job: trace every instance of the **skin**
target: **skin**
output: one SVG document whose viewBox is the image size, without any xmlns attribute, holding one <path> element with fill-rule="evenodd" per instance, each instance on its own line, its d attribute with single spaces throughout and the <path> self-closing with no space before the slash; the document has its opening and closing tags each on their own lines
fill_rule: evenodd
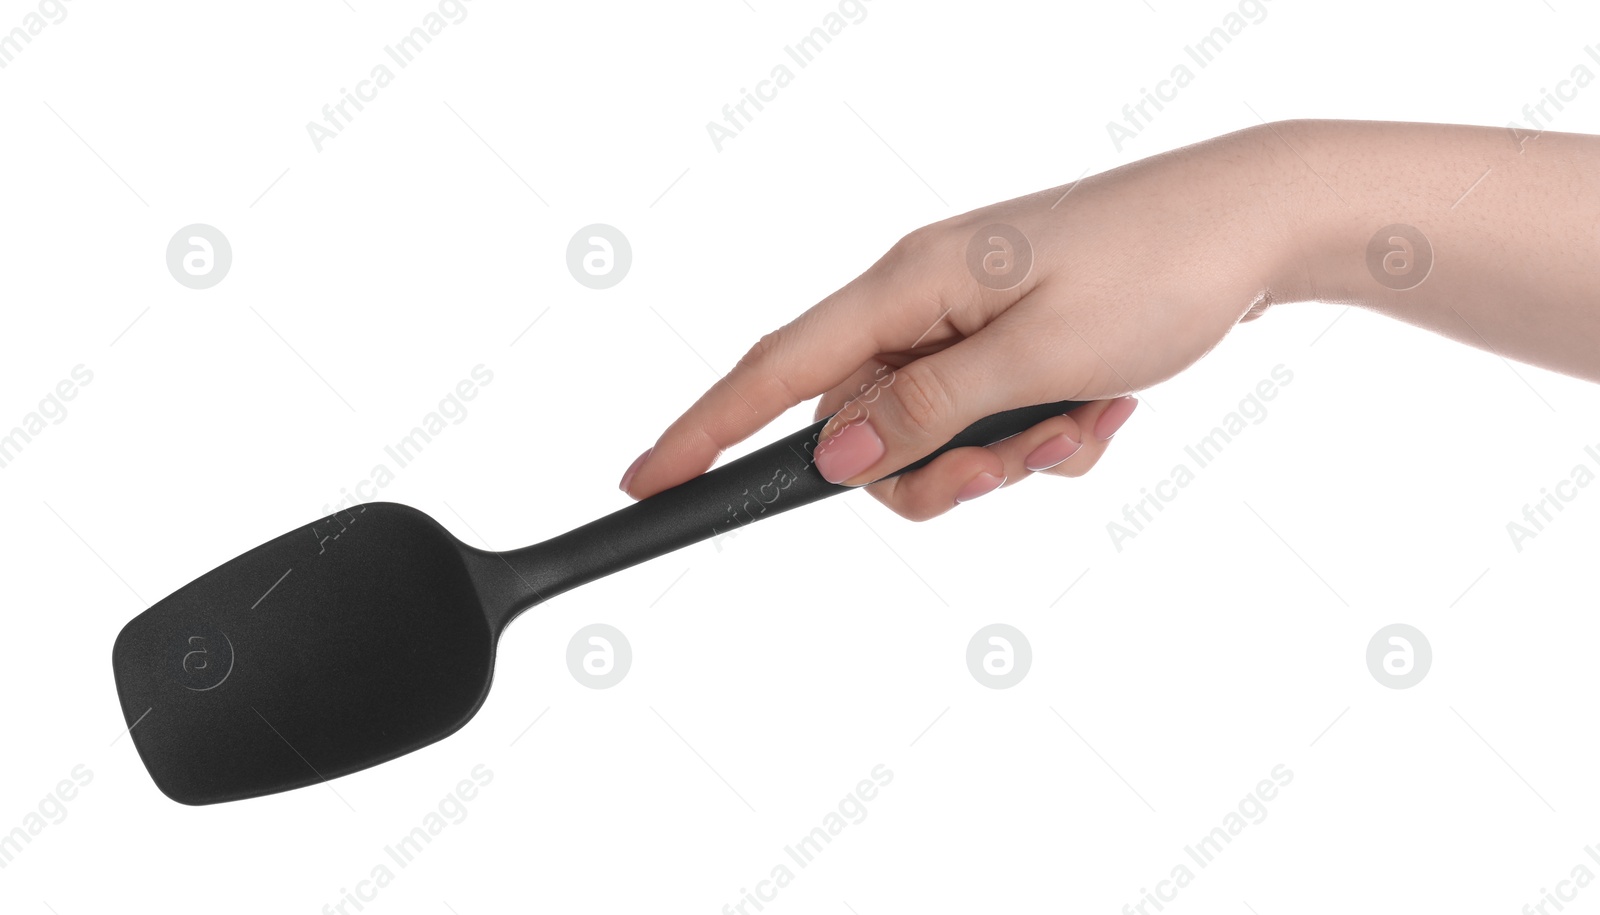
<svg viewBox="0 0 1600 915">
<path fill-rule="evenodd" d="M 1172 377 L 1212 350 L 1232 328 L 1278 306 L 1312 300 L 1359 306 L 1513 359 L 1600 383 L 1600 137 L 1456 125 L 1302 120 L 1264 124 L 1152 157 L 1080 181 L 965 213 L 913 231 L 853 281 L 755 344 L 730 373 L 677 419 L 624 476 L 622 490 L 639 499 L 703 473 L 728 448 L 802 401 L 818 397 L 818 418 L 837 412 L 817 447 L 817 468 L 836 483 L 867 484 L 931 452 L 971 422 L 999 410 L 1061 400 L 1093 402 L 992 447 L 955 449 L 919 471 L 866 487 L 892 510 L 915 521 L 931 518 L 972 497 L 1030 476 L 1046 460 L 1071 455 L 1043 472 L 1074 477 L 1090 471 L 1136 402 L 1126 396 Z M 1033 261 L 1023 282 L 1003 292 L 978 283 L 968 265 L 967 248 L 981 228 L 999 223 L 1019 229 L 1032 245 Z M 1416 228 L 1431 246 L 1431 259 L 1381 229 L 1396 223 Z M 1376 234 L 1380 262 L 1369 267 L 1368 249 Z"/>
</svg>

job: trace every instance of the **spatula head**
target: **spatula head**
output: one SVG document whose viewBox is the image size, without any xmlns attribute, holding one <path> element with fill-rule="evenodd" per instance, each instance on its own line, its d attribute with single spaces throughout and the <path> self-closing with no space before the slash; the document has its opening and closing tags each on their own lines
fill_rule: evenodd
<svg viewBox="0 0 1600 915">
<path fill-rule="evenodd" d="M 184 804 L 205 804 L 251 797 L 313 784 L 384 762 L 448 736 L 467 722 L 482 704 L 491 681 L 495 638 L 467 569 L 462 545 L 422 511 L 393 503 L 368 503 L 291 531 L 216 568 L 132 619 L 121 632 L 112 651 L 116 685 L 133 742 L 159 789 Z"/>
</svg>

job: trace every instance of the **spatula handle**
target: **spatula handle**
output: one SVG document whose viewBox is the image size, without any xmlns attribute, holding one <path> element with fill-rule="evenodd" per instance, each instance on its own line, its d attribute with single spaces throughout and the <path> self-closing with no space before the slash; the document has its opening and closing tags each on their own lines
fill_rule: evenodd
<svg viewBox="0 0 1600 915">
<path fill-rule="evenodd" d="M 553 539 L 506 555 L 509 564 L 538 581 L 542 598 L 706 539 L 728 535 L 749 524 L 854 488 L 828 482 L 817 469 L 812 455 L 826 419 L 729 463 Z M 1057 402 L 1004 411 L 976 421 L 934 452 L 889 476 L 916 470 L 953 448 L 990 445 L 1022 432 L 1043 421 L 1083 405 L 1077 402 Z"/>
</svg>

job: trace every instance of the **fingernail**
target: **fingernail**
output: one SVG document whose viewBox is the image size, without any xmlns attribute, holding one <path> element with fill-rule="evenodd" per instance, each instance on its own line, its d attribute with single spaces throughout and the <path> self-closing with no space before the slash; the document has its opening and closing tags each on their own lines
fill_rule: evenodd
<svg viewBox="0 0 1600 915">
<path fill-rule="evenodd" d="M 1061 463 L 1071 457 L 1081 447 L 1081 443 L 1072 439 L 1064 433 L 1055 436 L 1040 445 L 1027 455 L 1023 465 L 1030 471 L 1037 472 L 1047 470 Z"/>
<path fill-rule="evenodd" d="M 622 478 L 619 487 L 624 493 L 628 493 L 630 484 L 633 478 L 641 466 L 650 456 L 653 451 L 653 447 L 646 450 L 637 457 L 627 469 Z"/>
<path fill-rule="evenodd" d="M 815 465 L 822 476 L 830 482 L 838 484 L 863 472 L 882 458 L 886 451 L 884 443 L 869 423 L 863 420 L 847 426 L 818 445 L 814 452 Z"/>
<path fill-rule="evenodd" d="M 1138 402 L 1133 396 L 1123 396 L 1114 400 L 1102 414 L 1097 421 L 1094 431 L 1096 438 L 1103 441 L 1111 439 L 1116 432 L 1121 428 L 1137 407 Z"/>
<path fill-rule="evenodd" d="M 968 502 L 993 491 L 1001 486 L 1005 481 L 1005 477 L 998 477 L 984 471 L 972 479 L 957 494 L 954 501 L 958 504 Z"/>
</svg>

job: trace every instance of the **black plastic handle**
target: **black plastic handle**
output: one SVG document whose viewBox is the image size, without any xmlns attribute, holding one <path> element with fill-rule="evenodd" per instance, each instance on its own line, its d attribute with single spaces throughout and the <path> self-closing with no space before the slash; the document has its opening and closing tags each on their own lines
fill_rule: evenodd
<svg viewBox="0 0 1600 915">
<path fill-rule="evenodd" d="M 828 482 L 815 467 L 813 452 L 827 419 L 713 470 L 543 543 L 504 555 L 508 562 L 526 582 L 537 583 L 538 596 L 528 595 L 528 604 L 694 543 L 738 530 L 746 525 L 854 488 Z M 1004 411 L 976 421 L 934 452 L 889 476 L 894 476 L 920 468 L 954 448 L 992 445 L 1084 404 L 1077 402 L 1057 402 Z"/>
</svg>

